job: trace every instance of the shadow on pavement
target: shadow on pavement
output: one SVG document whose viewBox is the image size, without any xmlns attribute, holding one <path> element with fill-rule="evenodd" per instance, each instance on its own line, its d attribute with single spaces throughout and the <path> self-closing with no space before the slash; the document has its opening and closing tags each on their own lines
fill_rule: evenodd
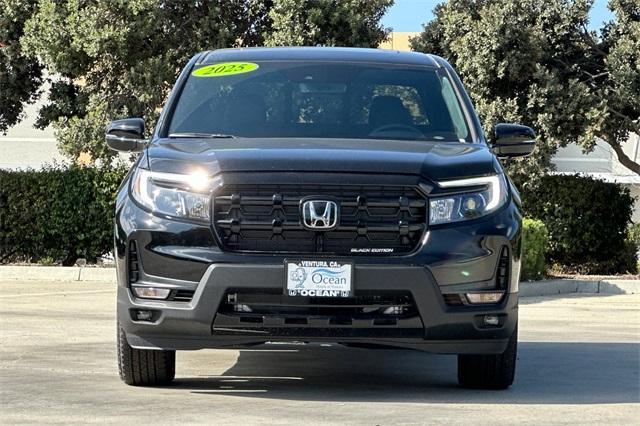
<svg viewBox="0 0 640 426">
<path fill-rule="evenodd" d="M 514 386 L 506 391 L 475 391 L 458 388 L 456 381 L 456 357 L 430 354 L 404 350 L 372 350 L 316 345 L 265 345 L 252 350 L 242 350 L 235 365 L 220 376 L 210 376 L 177 379 L 173 388 L 180 388 L 200 394 L 223 394 L 246 398 L 269 398 L 294 400 L 355 402 L 370 401 L 438 403 L 571 404 L 631 403 L 640 401 L 640 378 L 638 374 L 640 359 L 640 345 L 629 343 L 572 343 L 520 342 L 517 374 Z"/>
</svg>

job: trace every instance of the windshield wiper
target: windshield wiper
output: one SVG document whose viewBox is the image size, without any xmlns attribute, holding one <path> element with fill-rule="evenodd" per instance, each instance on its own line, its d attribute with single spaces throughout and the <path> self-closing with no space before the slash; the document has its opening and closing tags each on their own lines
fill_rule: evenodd
<svg viewBox="0 0 640 426">
<path fill-rule="evenodd" d="M 237 136 L 227 134 L 209 133 L 191 132 L 186 133 L 173 133 L 169 134 L 168 138 L 234 138 Z"/>
</svg>

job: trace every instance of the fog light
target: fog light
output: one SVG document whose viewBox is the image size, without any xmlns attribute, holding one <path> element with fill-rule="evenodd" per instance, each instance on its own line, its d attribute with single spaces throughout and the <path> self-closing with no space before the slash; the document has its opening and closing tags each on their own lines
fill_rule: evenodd
<svg viewBox="0 0 640 426">
<path fill-rule="evenodd" d="M 478 293 L 466 293 L 466 297 L 469 303 L 474 304 L 490 304 L 499 302 L 503 296 L 504 292 L 480 292 Z"/>
<path fill-rule="evenodd" d="M 151 320 L 153 315 L 152 311 L 144 310 L 139 310 L 137 311 L 136 312 L 136 319 L 140 321 L 149 321 Z"/>
<path fill-rule="evenodd" d="M 155 299 L 166 299 L 169 295 L 172 290 L 164 288 L 146 287 L 131 287 L 135 295 L 140 298 Z"/>
<path fill-rule="evenodd" d="M 498 326 L 500 322 L 499 317 L 496 315 L 485 315 L 483 318 L 483 324 L 487 326 Z"/>
<path fill-rule="evenodd" d="M 402 314 L 403 308 L 402 306 L 389 306 L 391 307 L 387 307 L 383 312 L 383 314 L 388 315 L 398 315 Z"/>
</svg>

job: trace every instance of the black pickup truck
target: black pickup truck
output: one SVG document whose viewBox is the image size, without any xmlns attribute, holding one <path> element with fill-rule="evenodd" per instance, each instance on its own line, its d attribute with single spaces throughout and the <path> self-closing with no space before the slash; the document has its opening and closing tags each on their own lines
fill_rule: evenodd
<svg viewBox="0 0 640 426">
<path fill-rule="evenodd" d="M 177 80 L 150 139 L 146 141 L 143 119 L 133 118 L 114 121 L 107 128 L 106 141 L 113 150 L 141 153 L 120 189 L 116 204 L 115 243 L 118 277 L 117 306 L 119 368 L 122 381 L 134 385 L 166 384 L 175 378 L 175 350 L 250 346 L 272 341 L 329 342 L 357 346 L 384 346 L 458 355 L 458 381 L 466 387 L 501 389 L 513 384 L 516 358 L 521 237 L 521 217 L 518 194 L 497 158 L 527 155 L 534 148 L 534 130 L 517 124 L 498 124 L 490 138 L 486 138 L 472 105 L 456 73 L 444 59 L 432 55 L 368 49 L 316 47 L 224 49 L 199 53 L 190 60 Z"/>
</svg>

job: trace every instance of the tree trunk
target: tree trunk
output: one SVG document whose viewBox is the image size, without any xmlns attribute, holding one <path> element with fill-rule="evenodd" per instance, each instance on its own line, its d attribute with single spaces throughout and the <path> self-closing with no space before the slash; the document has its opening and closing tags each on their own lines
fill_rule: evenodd
<svg viewBox="0 0 640 426">
<path fill-rule="evenodd" d="M 640 164 L 633 161 L 623 150 L 621 145 L 617 143 L 611 143 L 605 140 L 613 149 L 617 155 L 619 162 L 627 168 L 636 174 L 640 175 Z"/>
</svg>

